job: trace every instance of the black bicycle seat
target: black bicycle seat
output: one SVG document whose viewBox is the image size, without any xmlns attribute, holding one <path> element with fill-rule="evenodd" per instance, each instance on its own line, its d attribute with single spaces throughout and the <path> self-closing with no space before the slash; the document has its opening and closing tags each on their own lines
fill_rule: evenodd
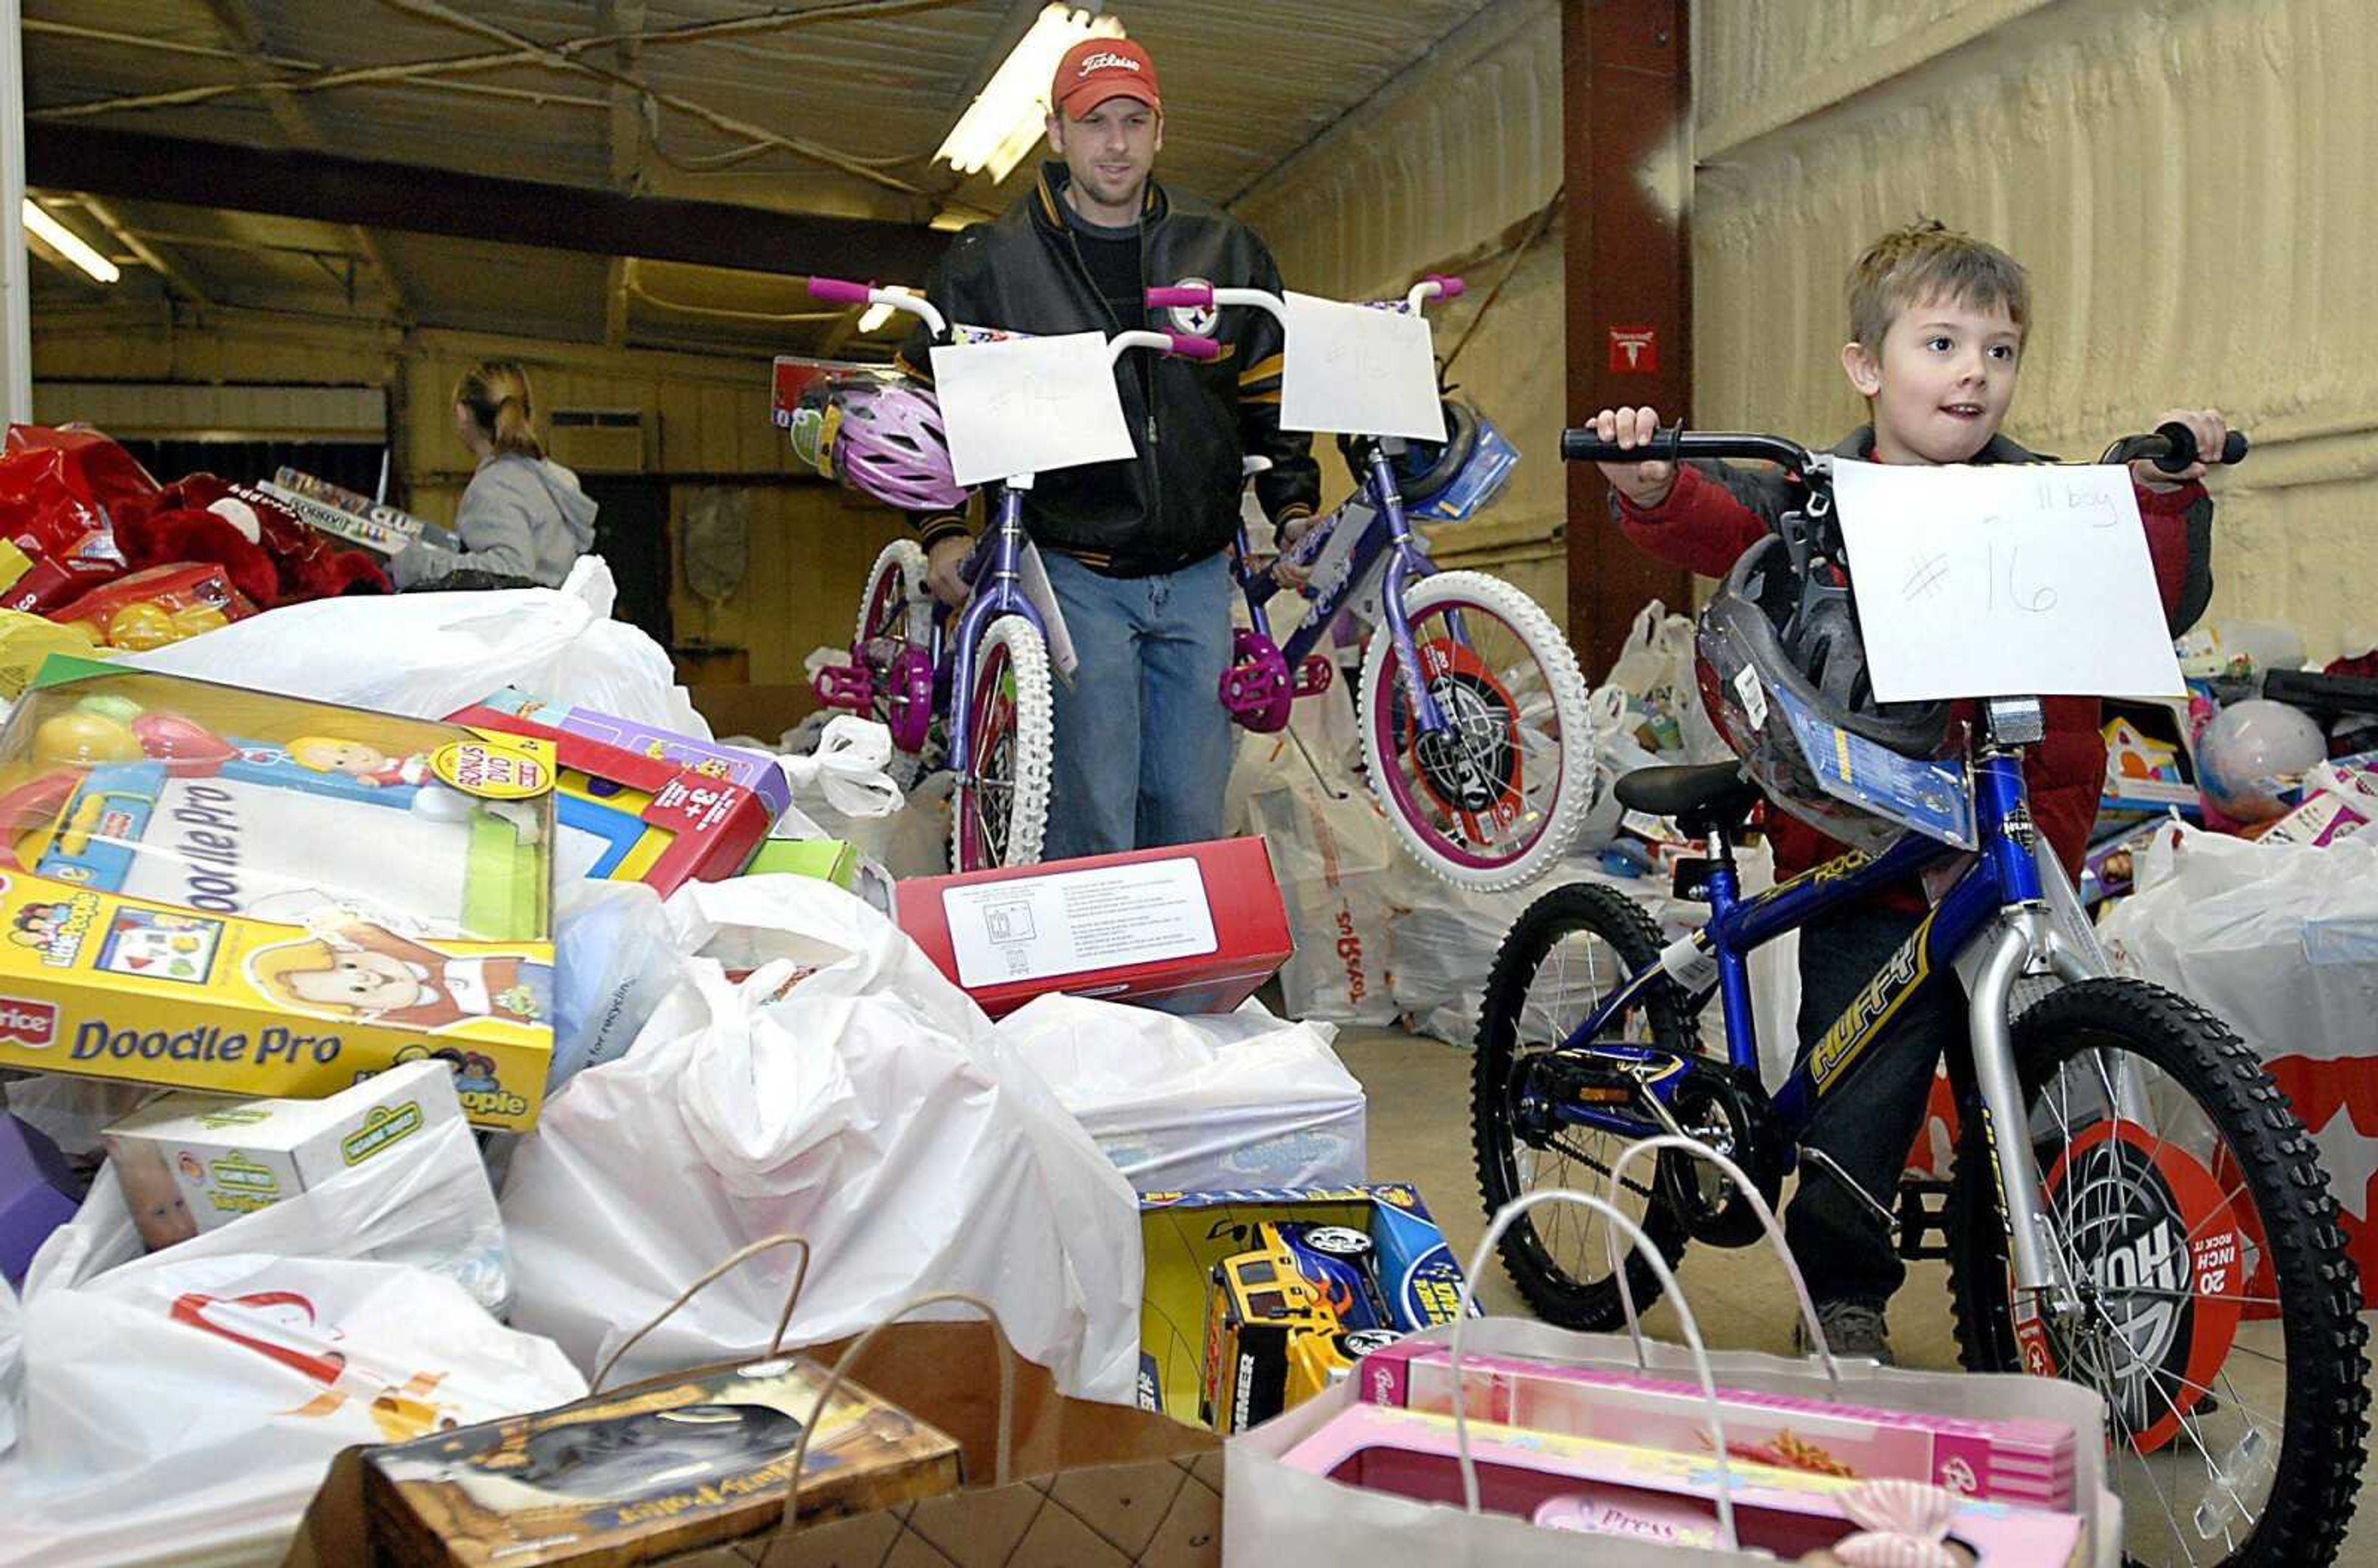
<svg viewBox="0 0 2378 1568">
<path fill-rule="evenodd" d="M 1658 816 L 1674 818 L 1686 832 L 1698 838 L 1713 830 L 1738 832 L 1763 796 L 1756 784 L 1744 777 L 1738 761 L 1692 766 L 1659 766 L 1633 770 L 1616 780 L 1615 795 L 1623 807 Z"/>
</svg>

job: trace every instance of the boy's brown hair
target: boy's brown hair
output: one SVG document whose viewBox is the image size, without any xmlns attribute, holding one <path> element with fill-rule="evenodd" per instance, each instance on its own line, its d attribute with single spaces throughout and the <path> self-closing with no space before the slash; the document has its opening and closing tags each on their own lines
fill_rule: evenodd
<svg viewBox="0 0 2378 1568">
<path fill-rule="evenodd" d="M 1852 266 L 1847 281 L 1847 301 L 1853 340 L 1877 354 L 1892 321 L 1905 308 L 1937 297 L 1980 311 L 2002 305 L 2020 333 L 2027 333 L 2029 291 L 2026 270 L 2002 249 L 1928 218 L 1887 233 L 1871 243 Z"/>
</svg>

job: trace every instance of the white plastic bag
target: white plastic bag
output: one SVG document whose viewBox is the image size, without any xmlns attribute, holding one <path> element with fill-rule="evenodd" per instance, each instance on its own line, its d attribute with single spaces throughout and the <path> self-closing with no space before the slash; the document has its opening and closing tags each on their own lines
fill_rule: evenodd
<svg viewBox="0 0 2378 1568">
<path fill-rule="evenodd" d="M 77 1215 L 47 1239 L 29 1267 L 23 1295 L 28 1310 L 50 1294 L 74 1291 L 116 1275 L 237 1254 L 299 1259 L 368 1260 L 409 1264 L 449 1277 L 498 1316 L 509 1307 L 510 1286 L 501 1218 L 470 1127 L 459 1118 L 318 1185 L 153 1254 L 146 1253 L 114 1172 L 103 1165 Z"/>
<path fill-rule="evenodd" d="M 562 588 L 332 598 L 275 609 L 198 637 L 121 660 L 126 664 L 416 717 L 441 718 L 510 684 L 548 703 L 586 708 L 704 740 L 711 732 L 679 686 L 667 653 L 639 628 L 610 619 L 616 586 L 601 557 L 581 557 Z"/>
<path fill-rule="evenodd" d="M 18 1436 L 22 1375 L 22 1311 L 17 1294 L 5 1280 L 0 1280 L 0 1456 L 9 1453 Z"/>
<path fill-rule="evenodd" d="M 643 883 L 582 880 L 557 890 L 553 1061 L 546 1080 L 549 1095 L 582 1070 L 623 1056 L 664 997 L 676 984 L 677 939 L 655 891 Z"/>
<path fill-rule="evenodd" d="M 625 1059 L 582 1072 L 519 1150 L 503 1203 L 521 1294 L 515 1322 L 555 1338 L 586 1369 L 728 1253 L 770 1234 L 805 1236 L 815 1254 L 787 1342 L 811 1345 L 856 1333 L 920 1289 L 965 1288 L 994 1301 L 1018 1351 L 1052 1370 L 1067 1393 L 1123 1403 L 1134 1391 L 1141 1273 L 1136 1204 L 1127 1183 L 1040 1081 L 902 932 L 866 904 L 813 878 L 760 877 L 682 888 L 667 906 L 682 947 L 702 951 Z M 714 1285 L 633 1348 L 619 1375 L 629 1377 L 760 1349 L 782 1305 L 787 1264 L 753 1263 Z M 755 970 L 739 987 L 726 968 Z"/>
<path fill-rule="evenodd" d="M 1339 786 L 1344 798 L 1334 798 L 1310 783 L 1262 790 L 1249 799 L 1250 823 L 1268 845 L 1296 949 L 1279 974 L 1285 1010 L 1292 1017 L 1342 1023 L 1385 1024 L 1395 1019 L 1389 926 L 1403 898 L 1404 862 L 1375 799 L 1365 791 Z"/>
<path fill-rule="evenodd" d="M 1327 1024 L 1283 1023 L 1251 1000 L 1236 1013 L 1216 1017 L 1183 1017 L 1088 999 L 1053 994 L 1040 998 L 998 1023 L 996 1029 L 1038 1072 L 1140 1192 L 1353 1185 L 1367 1180 L 1364 1092 L 1330 1048 L 1336 1030 Z"/>
<path fill-rule="evenodd" d="M 18 1452 L 0 1465 L 0 1561 L 17 1565 L 277 1559 L 337 1452 L 354 1443 L 386 1442 L 566 1402 L 585 1393 L 584 1381 L 553 1345 L 501 1326 L 453 1282 L 400 1264 L 173 1251 L 78 1287 L 34 1295 L 25 1305 L 24 1434 Z"/>
<path fill-rule="evenodd" d="M 2101 923 L 2100 935 L 2117 969 L 2165 986 L 2206 1007 L 2236 1027 L 2268 1059 L 2291 1055 L 2324 1059 L 2374 1055 L 2370 1021 L 2378 1014 L 2378 840 L 2358 835 L 2320 847 L 2262 844 L 2177 826 L 2156 836 L 2139 856 L 2137 893 L 2113 906 Z"/>
<path fill-rule="evenodd" d="M 209 1562 L 277 1555 L 339 1449 L 563 1402 L 584 1393 L 583 1380 L 552 1345 L 503 1328 L 487 1311 L 506 1294 L 501 1223 L 468 1125 L 457 1119 L 305 1191 L 154 1254 L 145 1254 L 114 1174 L 103 1169 L 82 1210 L 36 1254 L 24 1290 L 22 1437 L 0 1468 L 0 1562 L 116 1562 L 200 1554 Z"/>
</svg>

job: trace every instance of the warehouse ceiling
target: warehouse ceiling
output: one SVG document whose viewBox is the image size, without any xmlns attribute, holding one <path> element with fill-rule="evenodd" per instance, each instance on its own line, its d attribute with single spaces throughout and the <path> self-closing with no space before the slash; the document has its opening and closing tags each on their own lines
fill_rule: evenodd
<svg viewBox="0 0 2378 1568">
<path fill-rule="evenodd" d="M 114 303 L 198 313 L 227 307 L 643 346 L 864 354 L 887 348 L 894 329 L 858 340 L 853 316 L 809 303 L 799 280 L 810 269 L 915 282 L 953 226 L 1003 207 L 1031 178 L 1028 160 L 1002 186 L 957 175 L 931 156 L 1045 0 L 842 0 L 782 6 L 636 0 L 25 0 L 28 178 L 54 215 L 125 268 L 121 282 L 102 287 L 50 257 L 36 270 L 36 309 Z M 1248 190 L 1494 0 L 1121 0 L 1108 7 L 1158 60 L 1169 107 L 1160 178 L 1226 203 Z"/>
</svg>

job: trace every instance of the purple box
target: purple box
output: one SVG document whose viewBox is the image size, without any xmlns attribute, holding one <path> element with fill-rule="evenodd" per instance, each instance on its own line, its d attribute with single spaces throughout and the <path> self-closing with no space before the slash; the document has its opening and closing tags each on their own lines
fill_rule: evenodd
<svg viewBox="0 0 2378 1568">
<path fill-rule="evenodd" d="M 30 1261 L 49 1234 L 73 1216 L 78 1206 L 79 1184 L 74 1180 L 64 1156 L 48 1137 L 12 1116 L 0 1111 L 0 1272 L 13 1288 L 20 1288 Z"/>
<path fill-rule="evenodd" d="M 749 789 L 768 809 L 772 822 L 790 807 L 790 784 L 771 758 L 739 748 L 719 746 L 589 710 L 544 703 L 513 688 L 506 688 L 485 699 L 481 706 L 641 755 L 669 760 L 693 771 L 711 773 Z"/>
</svg>

